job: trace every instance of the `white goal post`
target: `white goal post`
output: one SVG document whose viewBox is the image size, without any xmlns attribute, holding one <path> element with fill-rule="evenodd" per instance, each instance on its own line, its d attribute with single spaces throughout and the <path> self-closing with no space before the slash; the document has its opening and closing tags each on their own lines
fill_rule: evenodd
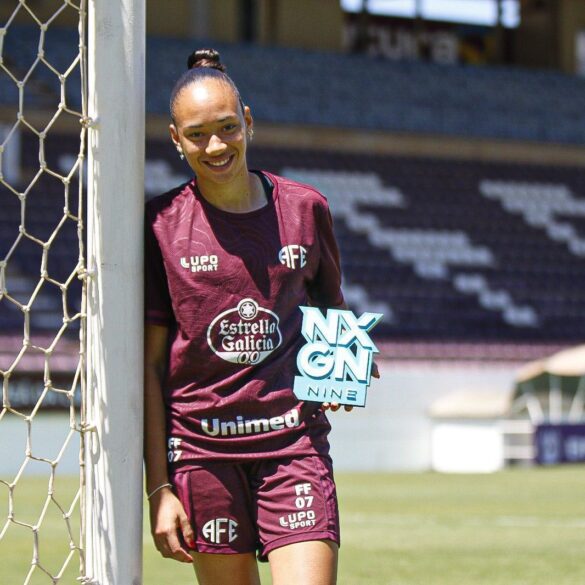
<svg viewBox="0 0 585 585">
<path fill-rule="evenodd" d="M 141 0 L 90 0 L 88 8 L 88 118 L 88 268 L 89 274 L 87 310 L 88 339 L 87 366 L 88 423 L 96 428 L 87 437 L 86 466 L 86 583 L 98 585 L 139 585 L 142 581 L 142 355 L 143 347 L 142 236 L 144 192 L 145 14 L 145 3 Z"/>
</svg>

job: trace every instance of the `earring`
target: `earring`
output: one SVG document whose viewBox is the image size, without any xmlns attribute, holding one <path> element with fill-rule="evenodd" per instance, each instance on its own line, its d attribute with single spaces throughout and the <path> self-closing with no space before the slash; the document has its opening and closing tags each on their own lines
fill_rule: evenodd
<svg viewBox="0 0 585 585">
<path fill-rule="evenodd" d="M 185 156 L 182 150 L 181 149 L 177 149 L 177 151 L 181 160 L 184 160 Z"/>
<path fill-rule="evenodd" d="M 253 128 L 249 128 L 247 132 L 249 142 L 250 141 L 252 141 L 254 136 L 254 132 Z"/>
</svg>

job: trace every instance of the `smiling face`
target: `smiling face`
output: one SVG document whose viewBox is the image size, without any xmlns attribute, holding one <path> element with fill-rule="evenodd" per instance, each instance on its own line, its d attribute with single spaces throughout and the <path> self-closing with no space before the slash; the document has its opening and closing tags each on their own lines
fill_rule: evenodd
<svg viewBox="0 0 585 585">
<path fill-rule="evenodd" d="M 195 173 L 199 184 L 211 189 L 215 183 L 225 185 L 247 179 L 248 173 L 246 159 L 246 133 L 253 123 L 249 108 L 246 106 L 243 112 L 236 94 L 228 84 L 218 80 L 207 78 L 186 86 L 178 95 L 174 103 L 173 113 L 174 123 L 170 125 L 171 137 L 177 148 L 183 152 L 188 163 Z"/>
</svg>

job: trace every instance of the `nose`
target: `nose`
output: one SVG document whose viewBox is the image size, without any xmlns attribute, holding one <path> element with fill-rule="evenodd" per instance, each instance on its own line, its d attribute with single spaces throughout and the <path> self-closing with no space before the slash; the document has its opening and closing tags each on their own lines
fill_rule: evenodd
<svg viewBox="0 0 585 585">
<path fill-rule="evenodd" d="M 226 144 L 215 134 L 210 137 L 206 148 L 206 152 L 208 155 L 215 156 L 222 153 L 226 148 Z"/>
</svg>

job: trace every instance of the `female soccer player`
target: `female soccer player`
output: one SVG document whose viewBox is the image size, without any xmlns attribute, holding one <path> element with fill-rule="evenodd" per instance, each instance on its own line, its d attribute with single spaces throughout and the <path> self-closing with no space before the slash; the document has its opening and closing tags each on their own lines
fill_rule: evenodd
<svg viewBox="0 0 585 585">
<path fill-rule="evenodd" d="M 171 98 L 171 137 L 180 157 L 185 157 L 196 178 L 147 203 L 146 220 L 145 458 L 151 525 L 156 547 L 166 557 L 193 563 L 200 585 L 259 585 L 256 557 L 269 560 L 274 585 L 330 585 L 336 582 L 339 529 L 337 503 L 327 437 L 330 426 L 320 404 L 300 402 L 292 392 L 297 353 L 302 343 L 300 306 L 309 304 L 323 308 L 343 306 L 338 252 L 326 199 L 311 187 L 266 172 L 247 169 L 246 149 L 253 132 L 253 118 L 214 50 L 197 50 L 189 59 L 189 68 L 176 83 Z"/>
</svg>

